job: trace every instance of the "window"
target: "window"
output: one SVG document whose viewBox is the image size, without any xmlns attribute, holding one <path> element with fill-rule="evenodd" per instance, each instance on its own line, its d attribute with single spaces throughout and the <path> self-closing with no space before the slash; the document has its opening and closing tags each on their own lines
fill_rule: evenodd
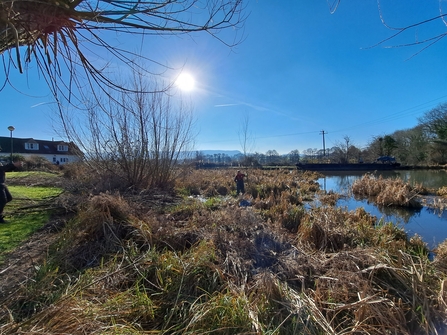
<svg viewBox="0 0 447 335">
<path fill-rule="evenodd" d="M 25 149 L 30 150 L 39 150 L 39 144 L 37 143 L 25 143 Z"/>
<path fill-rule="evenodd" d="M 57 148 L 58 151 L 68 151 L 68 145 L 58 145 Z"/>
</svg>

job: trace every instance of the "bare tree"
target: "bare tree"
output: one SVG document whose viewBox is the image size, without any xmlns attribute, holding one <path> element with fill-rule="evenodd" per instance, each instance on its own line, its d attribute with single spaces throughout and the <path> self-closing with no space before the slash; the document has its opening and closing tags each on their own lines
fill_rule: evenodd
<svg viewBox="0 0 447 335">
<path fill-rule="evenodd" d="M 174 35 L 206 32 L 227 45 L 235 45 L 240 41 L 236 34 L 231 41 L 223 40 L 218 33 L 226 28 L 239 28 L 244 22 L 242 0 L 212 0 L 208 1 L 192 0 L 164 0 L 152 1 L 122 0 L 68 0 L 50 1 L 28 0 L 2 0 L 0 4 L 0 48 L 5 76 L 4 82 L 0 84 L 0 89 L 10 83 L 9 74 L 12 70 L 24 71 L 24 65 L 35 61 L 40 73 L 43 74 L 54 96 L 60 101 L 62 97 L 71 103 L 82 100 L 82 92 L 102 89 L 105 93 L 111 90 L 126 91 L 133 91 L 133 87 L 127 87 L 117 84 L 113 74 L 116 70 L 105 71 L 108 65 L 113 63 L 117 68 L 123 65 L 132 71 L 146 71 L 148 76 L 153 70 L 147 70 L 149 62 L 168 67 L 158 60 L 142 56 L 119 46 L 113 41 L 120 36 L 141 36 L 141 44 L 145 39 L 163 35 Z M 105 32 L 114 32 L 114 36 Z"/>
<path fill-rule="evenodd" d="M 315 159 L 315 153 L 319 150 L 315 148 L 308 148 L 303 151 L 304 157 L 304 161 L 307 163 L 313 163 Z"/>
<path fill-rule="evenodd" d="M 298 149 L 294 149 L 288 154 L 289 162 L 293 164 L 296 164 L 300 162 L 300 153 Z"/>
<path fill-rule="evenodd" d="M 352 143 L 352 141 L 350 137 L 346 135 L 345 135 L 343 139 L 343 141 L 339 141 L 335 143 L 334 152 L 333 150 L 332 156 L 337 162 L 342 163 L 349 163 L 351 158 L 354 157 L 358 150 Z"/>
<path fill-rule="evenodd" d="M 122 92 L 119 98 L 112 98 L 106 96 L 107 101 L 101 104 L 97 104 L 95 99 L 86 110 L 84 117 L 74 119 L 65 114 L 67 133 L 84 152 L 87 164 L 100 176 L 110 176 L 122 187 L 144 188 L 149 187 L 166 187 L 175 177 L 176 165 L 183 155 L 191 151 L 194 137 L 193 130 L 193 119 L 191 111 L 180 102 L 175 104 L 173 97 L 163 92 L 148 94 L 144 92 L 150 88 L 142 74 L 135 76 L 133 84 L 135 92 Z M 156 87 L 151 87 L 156 91 Z"/>
<path fill-rule="evenodd" d="M 255 145 L 255 141 L 252 133 L 249 127 L 250 121 L 249 113 L 246 113 L 242 119 L 242 121 L 240 125 L 239 134 L 238 132 L 240 144 L 243 152 L 244 160 L 244 165 L 248 165 L 246 164 L 249 163 L 248 156 L 254 149 Z"/>
<path fill-rule="evenodd" d="M 439 141 L 443 141 L 447 142 L 447 103 L 443 103 L 432 109 L 426 112 L 425 112 L 423 116 L 418 118 L 419 123 L 427 133 L 433 140 Z"/>
<path fill-rule="evenodd" d="M 279 163 L 280 156 L 278 152 L 277 151 L 273 149 L 274 150 L 268 150 L 265 155 L 266 155 L 268 162 L 268 164 L 275 164 Z"/>
</svg>

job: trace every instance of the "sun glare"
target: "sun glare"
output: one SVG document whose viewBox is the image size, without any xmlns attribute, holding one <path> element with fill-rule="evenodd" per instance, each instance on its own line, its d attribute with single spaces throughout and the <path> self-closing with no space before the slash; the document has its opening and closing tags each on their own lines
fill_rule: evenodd
<svg viewBox="0 0 447 335">
<path fill-rule="evenodd" d="M 195 81 L 192 75 L 191 75 L 187 73 L 181 73 L 178 77 L 176 81 L 176 84 L 181 90 L 186 91 L 190 91 L 194 89 L 195 85 Z"/>
</svg>

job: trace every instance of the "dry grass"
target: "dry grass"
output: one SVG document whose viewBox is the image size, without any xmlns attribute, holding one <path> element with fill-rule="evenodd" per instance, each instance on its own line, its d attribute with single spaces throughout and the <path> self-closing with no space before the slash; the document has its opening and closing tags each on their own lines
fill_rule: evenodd
<svg viewBox="0 0 447 335">
<path fill-rule="evenodd" d="M 356 180 L 352 186 L 352 190 L 354 194 L 368 197 L 372 199 L 376 204 L 384 206 L 398 206 L 416 208 L 420 208 L 421 204 L 418 202 L 417 197 L 422 191 L 420 187 L 413 187 L 399 179 L 383 179 L 382 176 L 376 177 L 366 173 L 361 179 Z"/>
<path fill-rule="evenodd" d="M 164 208 L 136 200 L 135 195 L 127 197 L 117 194 L 102 194 L 92 197 L 80 208 L 76 219 L 66 227 L 48 258 L 28 286 L 1 301 L 8 312 L 0 315 L 0 334 L 310 334 L 441 334 L 446 319 L 447 295 L 444 288 L 447 275 L 445 243 L 439 245 L 434 263 L 429 261 L 426 246 L 418 236 L 410 238 L 400 229 L 390 224 L 377 225 L 377 220 L 362 209 L 351 211 L 331 206 L 331 200 L 324 206 L 304 206 L 306 197 L 315 197 L 319 190 L 315 182 L 316 175 L 284 171 L 249 171 L 245 197 L 254 206 L 240 207 L 237 196 L 215 197 L 220 187 L 234 193 L 233 171 L 223 171 L 193 171 L 177 184 L 177 188 L 184 196 L 193 193 L 214 195 L 206 201 L 187 197 L 181 202 Z"/>
<path fill-rule="evenodd" d="M 442 187 L 437 190 L 437 195 L 444 197 L 447 197 L 447 187 L 445 186 Z"/>
</svg>

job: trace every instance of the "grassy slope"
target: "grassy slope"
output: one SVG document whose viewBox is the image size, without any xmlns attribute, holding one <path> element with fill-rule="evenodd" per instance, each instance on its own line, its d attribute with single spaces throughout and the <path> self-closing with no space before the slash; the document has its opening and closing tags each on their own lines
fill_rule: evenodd
<svg viewBox="0 0 447 335">
<path fill-rule="evenodd" d="M 62 192 L 61 188 L 49 186 L 17 185 L 19 183 L 32 180 L 41 182 L 45 180 L 47 185 L 52 183 L 58 175 L 42 172 L 13 172 L 7 174 L 9 185 L 8 187 L 13 197 L 13 201 L 7 204 L 4 211 L 5 218 L 8 222 L 5 224 L 0 224 L 0 263 L 3 261 L 5 253 L 12 250 L 16 247 L 24 240 L 48 222 L 51 211 L 46 210 L 46 205 L 51 205 L 47 203 Z"/>
</svg>

